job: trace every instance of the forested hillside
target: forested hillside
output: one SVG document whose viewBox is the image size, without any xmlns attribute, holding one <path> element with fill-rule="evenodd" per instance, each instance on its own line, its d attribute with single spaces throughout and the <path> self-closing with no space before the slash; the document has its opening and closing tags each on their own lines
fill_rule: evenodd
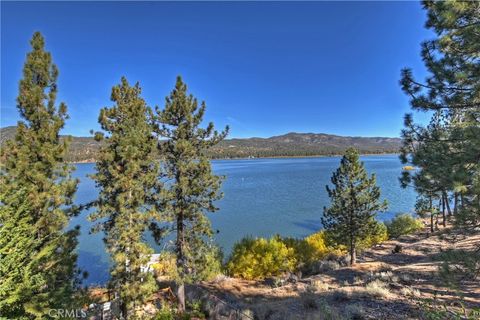
<svg viewBox="0 0 480 320">
<path fill-rule="evenodd" d="M 401 139 L 397 138 L 379 137 L 349 137 L 325 134 L 303 133 L 293 133 L 267 138 L 227 139 L 221 142 L 209 151 L 210 158 L 232 158 L 298 156 L 335 155 L 341 154 L 349 147 L 354 147 L 364 154 L 393 153 L 398 152 L 401 144 Z M 67 157 L 68 161 L 95 161 L 100 144 L 91 137 L 70 137 L 72 139 Z M 7 140 L 13 138 L 15 131 L 15 127 L 11 126 L 0 129 L 0 140 L 2 144 Z"/>
</svg>

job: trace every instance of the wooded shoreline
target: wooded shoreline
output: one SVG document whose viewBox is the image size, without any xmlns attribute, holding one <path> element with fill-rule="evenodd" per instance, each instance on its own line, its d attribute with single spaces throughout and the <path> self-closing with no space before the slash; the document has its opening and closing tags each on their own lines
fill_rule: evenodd
<svg viewBox="0 0 480 320">
<path fill-rule="evenodd" d="M 244 160 L 267 159 L 299 159 L 306 158 L 304 159 L 315 158 L 322 158 L 337 157 L 341 157 L 343 154 L 335 154 L 333 155 L 314 155 L 308 156 L 310 155 L 300 156 L 278 156 L 260 157 L 256 157 L 248 158 L 250 157 L 227 158 L 213 158 L 209 160 Z M 395 155 L 400 156 L 400 153 L 364 153 L 359 156 L 366 156 Z M 91 160 L 77 161 L 67 162 L 73 164 L 96 163 L 96 160 Z"/>
</svg>

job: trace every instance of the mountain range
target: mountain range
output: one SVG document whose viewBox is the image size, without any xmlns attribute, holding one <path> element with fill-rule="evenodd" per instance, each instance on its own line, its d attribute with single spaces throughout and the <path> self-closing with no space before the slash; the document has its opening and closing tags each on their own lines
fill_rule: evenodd
<svg viewBox="0 0 480 320">
<path fill-rule="evenodd" d="M 365 154 L 398 153 L 401 143 L 401 138 L 379 137 L 358 137 L 342 136 L 320 133 L 298 133 L 292 132 L 287 134 L 265 138 L 258 138 L 258 137 L 239 139 L 226 139 L 207 152 L 209 156 L 216 159 L 227 158 L 280 157 L 295 157 L 336 155 L 341 154 L 349 147 L 355 147 L 360 153 Z M 101 143 L 96 141 L 91 137 L 79 137 L 71 136 L 71 142 L 69 151 L 66 157 L 68 161 L 75 162 L 84 162 L 95 161 Z M 11 126 L 9 127 L 0 128 L 0 144 L 3 144 L 6 140 L 14 138 L 16 127 Z"/>
</svg>

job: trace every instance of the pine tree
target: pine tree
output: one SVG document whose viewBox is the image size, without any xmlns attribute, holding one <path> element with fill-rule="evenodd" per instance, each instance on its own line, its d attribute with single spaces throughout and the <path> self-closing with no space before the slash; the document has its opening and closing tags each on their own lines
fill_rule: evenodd
<svg viewBox="0 0 480 320">
<path fill-rule="evenodd" d="M 27 54 L 17 100 L 17 107 L 23 120 L 18 122 L 15 139 L 6 143 L 1 155 L 0 182 L 0 245 L 0 312 L 3 317 L 33 317 L 48 318 L 47 311 L 52 308 L 71 307 L 75 305 L 71 299 L 79 284 L 75 250 L 77 243 L 78 228 L 65 232 L 70 217 L 78 212 L 78 208 L 72 204 L 78 181 L 71 178 L 72 167 L 64 162 L 69 140 L 60 141 L 59 133 L 68 117 L 66 105 L 62 103 L 56 106 L 58 68 L 53 64 L 51 54 L 45 51 L 44 38 L 37 31 L 31 41 L 32 51 Z"/>
<path fill-rule="evenodd" d="M 104 241 L 112 259 L 111 276 L 109 287 L 115 291 L 120 299 L 121 311 L 124 318 L 138 318 L 137 310 L 151 295 L 155 289 L 155 282 L 151 273 L 145 270 L 152 251 L 143 236 L 153 221 L 159 219 L 154 203 L 161 186 L 159 179 L 159 164 L 155 157 L 156 147 L 156 140 L 152 132 L 151 120 L 152 112 L 140 95 L 141 89 L 138 83 L 132 87 L 125 78 L 121 78 L 121 83 L 112 89 L 111 99 L 116 105 L 101 110 L 99 120 L 102 130 L 107 133 L 105 137 L 101 132 L 96 133 L 96 140 L 104 140 L 96 167 L 96 173 L 92 176 L 99 190 L 99 196 L 95 204 L 97 211 L 90 216 L 91 221 L 99 221 L 93 231 L 103 231 L 105 235 Z"/>
<path fill-rule="evenodd" d="M 356 253 L 359 243 L 365 240 L 374 233 L 376 221 L 375 217 L 378 212 L 386 209 L 387 205 L 386 201 L 380 203 L 380 189 L 376 184 L 376 179 L 374 174 L 369 179 L 363 164 L 359 160 L 359 154 L 355 149 L 349 148 L 341 160 L 340 166 L 333 174 L 331 181 L 334 187 L 332 190 L 327 184 L 326 189 L 331 200 L 331 204 L 329 208 L 324 208 L 324 214 L 321 220 L 324 227 L 332 238 L 336 243 L 346 245 L 349 251 L 352 265 L 356 263 Z"/>
<path fill-rule="evenodd" d="M 187 95 L 187 87 L 182 81 L 181 77 L 177 77 L 175 88 L 166 100 L 165 110 L 157 110 L 157 132 L 159 136 L 168 139 L 163 143 L 159 144 L 160 152 L 165 158 L 165 173 L 170 182 L 163 197 L 165 217 L 173 222 L 173 228 L 176 233 L 176 262 L 179 275 L 178 288 L 179 309 L 183 311 L 185 307 L 184 283 L 192 280 L 200 267 L 197 253 L 205 249 L 208 239 L 212 234 L 211 225 L 206 213 L 217 211 L 213 201 L 221 198 L 220 188 L 221 178 L 213 174 L 209 160 L 206 155 L 206 151 L 224 139 L 228 131 L 228 127 L 221 133 L 215 132 L 213 123 L 209 123 L 206 128 L 200 128 L 206 107 L 203 101 L 199 109 L 197 100 L 191 95 Z"/>
<path fill-rule="evenodd" d="M 411 118 L 407 115 L 406 120 L 406 127 L 412 129 L 403 129 L 403 135 L 404 141 L 409 141 L 410 149 L 415 151 L 408 154 L 408 162 L 421 170 L 417 170 L 412 174 L 406 170 L 400 180 L 402 187 L 413 186 L 419 195 L 416 205 L 417 209 L 417 213 L 423 216 L 430 214 L 431 227 L 431 231 L 434 232 L 433 217 L 438 218 L 438 214 L 441 213 L 443 220 L 443 226 L 446 226 L 446 214 L 445 209 L 450 207 L 444 204 L 449 201 L 447 193 L 453 189 L 453 181 L 461 174 L 462 167 L 459 168 L 455 158 L 451 156 L 450 145 L 443 142 L 448 139 L 449 131 L 448 120 L 443 112 L 439 110 L 434 113 L 429 125 L 425 128 L 421 127 L 412 128 Z M 440 201 L 439 208 L 434 204 L 437 200 Z M 402 155 L 407 159 L 407 154 Z"/>
<path fill-rule="evenodd" d="M 425 82 L 416 81 L 410 68 L 402 70 L 401 86 L 404 91 L 410 98 L 411 107 L 415 110 L 434 112 L 430 126 L 426 128 L 414 123 L 411 115 L 407 115 L 403 135 L 404 143 L 401 160 L 405 163 L 418 164 L 418 171 L 403 173 L 402 182 L 405 187 L 416 179 L 424 181 L 421 187 L 441 193 L 443 206 L 449 210 L 449 198 L 455 198 L 455 206 L 453 211 L 468 215 L 467 219 L 457 217 L 456 222 L 464 221 L 474 227 L 480 226 L 480 161 L 480 62 L 480 3 L 476 1 L 424 1 L 423 6 L 428 15 L 426 27 L 434 31 L 436 35 L 434 39 L 422 43 L 422 58 L 429 73 Z M 439 123 L 441 117 L 442 130 L 434 123 Z M 428 181 L 432 182 L 430 186 L 426 185 Z"/>
</svg>

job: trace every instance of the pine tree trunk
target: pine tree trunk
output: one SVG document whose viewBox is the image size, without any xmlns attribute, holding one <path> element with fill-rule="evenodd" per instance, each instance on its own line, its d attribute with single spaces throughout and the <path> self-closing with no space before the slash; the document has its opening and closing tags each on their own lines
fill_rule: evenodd
<svg viewBox="0 0 480 320">
<path fill-rule="evenodd" d="M 453 212 L 455 216 L 457 214 L 458 198 L 458 193 L 455 193 L 454 196 L 454 208 Z"/>
<path fill-rule="evenodd" d="M 446 199 L 445 197 L 442 193 L 442 219 L 443 219 L 442 223 L 444 228 L 446 227 L 446 211 L 445 213 Z"/>
<path fill-rule="evenodd" d="M 434 215 L 433 210 L 432 199 L 431 197 L 429 198 L 430 202 L 430 209 L 429 207 L 431 215 L 430 218 L 430 225 L 431 233 L 435 232 L 434 231 Z"/>
<path fill-rule="evenodd" d="M 184 226 L 183 222 L 184 218 L 183 216 L 183 212 L 180 212 L 177 218 L 177 267 L 179 271 L 179 275 L 181 283 L 178 284 L 177 291 L 178 306 L 178 310 L 183 313 L 185 310 L 185 289 L 183 281 L 184 279 L 185 266 L 184 247 Z"/>
<path fill-rule="evenodd" d="M 350 264 L 351 266 L 355 265 L 356 261 L 356 252 L 355 243 L 352 239 L 350 247 Z"/>
<path fill-rule="evenodd" d="M 182 313 L 185 312 L 185 285 L 182 283 L 178 285 L 177 290 L 178 307 L 178 311 Z"/>
<path fill-rule="evenodd" d="M 122 301 L 120 307 L 122 315 L 124 319 L 128 319 L 128 315 L 127 304 L 126 302 Z"/>
<path fill-rule="evenodd" d="M 448 215 L 449 216 L 453 215 L 452 214 L 452 213 L 448 199 L 448 195 L 446 191 L 444 191 L 443 194 L 444 194 L 445 204 L 447 209 Z"/>
</svg>

